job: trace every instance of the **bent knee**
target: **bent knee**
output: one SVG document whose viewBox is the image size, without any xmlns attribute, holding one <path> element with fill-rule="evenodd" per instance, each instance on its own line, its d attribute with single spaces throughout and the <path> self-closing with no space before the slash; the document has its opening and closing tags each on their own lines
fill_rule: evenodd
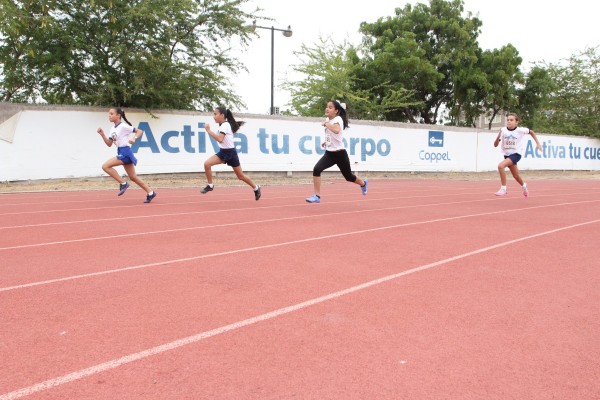
<svg viewBox="0 0 600 400">
<path fill-rule="evenodd" d="M 357 177 L 353 174 L 349 175 L 344 175 L 344 177 L 346 180 L 346 181 L 354 183 L 355 181 L 356 183 Z"/>
</svg>

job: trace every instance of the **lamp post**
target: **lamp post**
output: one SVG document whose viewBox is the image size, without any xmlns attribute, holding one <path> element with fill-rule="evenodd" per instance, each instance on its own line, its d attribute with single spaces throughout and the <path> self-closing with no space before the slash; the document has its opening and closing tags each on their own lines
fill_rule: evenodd
<svg viewBox="0 0 600 400">
<path fill-rule="evenodd" d="M 271 30 L 271 96 L 270 111 L 270 115 L 275 115 L 274 98 L 274 45 L 274 35 L 275 31 L 281 31 L 285 37 L 291 37 L 293 33 L 290 26 L 286 29 L 282 29 L 276 28 L 272 26 L 270 27 L 258 26 L 254 20 L 253 24 L 250 28 L 253 33 L 257 28 Z"/>
</svg>

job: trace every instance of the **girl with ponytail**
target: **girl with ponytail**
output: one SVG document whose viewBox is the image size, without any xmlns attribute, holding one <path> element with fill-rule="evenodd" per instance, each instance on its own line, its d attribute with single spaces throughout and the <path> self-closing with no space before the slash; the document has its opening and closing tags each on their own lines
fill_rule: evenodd
<svg viewBox="0 0 600 400">
<path fill-rule="evenodd" d="M 236 121 L 230 110 L 223 107 L 216 107 L 213 112 L 213 117 L 218 126 L 215 133 L 211 128 L 209 124 L 205 124 L 205 129 L 207 133 L 217 141 L 220 149 L 218 153 L 208 158 L 204 163 L 204 169 L 207 180 L 207 185 L 201 189 L 201 193 L 205 194 L 214 189 L 212 178 L 212 166 L 224 163 L 232 167 L 238 179 L 244 182 L 253 188 L 255 200 L 259 200 L 261 196 L 261 190 L 260 186 L 255 184 L 242 170 L 239 159 L 233 140 L 233 136 L 245 122 L 243 121 Z"/>
<path fill-rule="evenodd" d="M 366 195 L 368 190 L 368 183 L 367 179 L 362 179 L 353 174 L 351 170 L 350 160 L 343 141 L 343 133 L 349 126 L 346 111 L 346 105 L 335 100 L 328 101 L 325 111 L 326 120 L 320 125 L 324 128 L 325 140 L 321 145 L 326 151 L 322 157 L 313 168 L 313 180 L 314 194 L 305 200 L 309 203 L 321 203 L 321 173 L 332 166 L 337 165 L 346 181 L 354 183 L 360 186 L 362 195 Z"/>
<path fill-rule="evenodd" d="M 150 203 L 156 196 L 156 192 L 152 191 L 144 181 L 137 176 L 135 169 L 137 161 L 131 149 L 130 145 L 143 135 L 143 131 L 132 126 L 125 116 L 125 112 L 119 107 L 113 107 L 109 109 L 109 121 L 114 124 L 110 131 L 110 138 L 106 136 L 101 126 L 97 131 L 101 136 L 106 145 L 110 147 L 114 144 L 117 146 L 117 156 L 109 159 L 102 166 L 103 170 L 120 184 L 118 196 L 123 195 L 129 186 L 128 182 L 124 180 L 114 167 L 122 165 L 131 181 L 135 182 L 139 186 L 148 194 L 144 203 Z M 126 122 L 126 124 L 122 124 L 122 120 Z"/>
</svg>

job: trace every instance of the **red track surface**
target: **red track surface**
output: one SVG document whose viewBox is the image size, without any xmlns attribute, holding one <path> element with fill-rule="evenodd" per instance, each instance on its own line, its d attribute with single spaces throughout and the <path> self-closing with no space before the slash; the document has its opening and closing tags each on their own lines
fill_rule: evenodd
<svg viewBox="0 0 600 400">
<path fill-rule="evenodd" d="M 600 184 L 596 181 L 530 181 L 531 198 L 525 199 L 512 181 L 507 198 L 496 198 L 497 181 L 370 181 L 370 193 L 364 198 L 357 186 L 339 180 L 324 186 L 322 204 L 305 204 L 311 186 L 266 186 L 258 203 L 248 187 L 220 188 L 204 196 L 191 189 L 163 189 L 152 204 L 142 204 L 144 195 L 133 189 L 120 199 L 112 192 L 0 194 L 0 399 L 225 399 L 600 399 L 600 245 Z"/>
</svg>

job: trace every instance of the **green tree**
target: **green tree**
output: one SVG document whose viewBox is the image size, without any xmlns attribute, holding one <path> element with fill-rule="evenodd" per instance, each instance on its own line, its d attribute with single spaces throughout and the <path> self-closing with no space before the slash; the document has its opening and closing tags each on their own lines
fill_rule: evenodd
<svg viewBox="0 0 600 400">
<path fill-rule="evenodd" d="M 516 48 L 509 44 L 500 49 L 496 49 L 489 51 L 484 51 L 480 63 L 484 72 L 487 76 L 488 85 L 488 89 L 483 99 L 482 106 L 484 112 L 490 113 L 490 121 L 488 127 L 490 129 L 494 118 L 499 112 L 511 110 L 518 105 L 517 85 L 522 84 L 524 80 L 523 75 L 519 68 L 522 61 L 518 54 Z"/>
<path fill-rule="evenodd" d="M 521 124 L 535 130 L 538 130 L 538 122 L 541 118 L 545 118 L 543 111 L 543 107 L 548 101 L 549 94 L 555 86 L 554 82 L 550 79 L 548 70 L 540 66 L 534 66 L 526 75 L 524 86 L 517 89 L 518 104 L 515 108 L 516 112 L 521 118 Z"/>
<path fill-rule="evenodd" d="M 593 47 L 573 55 L 563 64 L 549 64 L 547 68 L 549 77 L 553 84 L 547 100 L 542 106 L 543 112 L 536 120 L 538 130 L 549 133 L 556 133 L 600 137 L 600 60 L 598 52 L 599 47 Z"/>
<path fill-rule="evenodd" d="M 245 27 L 245 21 L 256 19 L 256 15 L 242 11 L 240 6 L 248 0 L 22 0 L 14 1 L 0 0 L 0 100 L 4 101 L 96 105 L 116 105 L 145 108 L 211 109 L 216 101 L 237 105 L 241 103 L 239 98 L 226 89 L 224 71 L 234 72 L 244 68 L 235 55 L 230 53 L 229 41 L 236 36 L 244 46 L 248 43 L 250 33 Z"/>
<path fill-rule="evenodd" d="M 376 89 L 378 98 L 385 98 L 387 90 L 396 90 L 405 89 L 414 92 L 414 100 L 420 104 L 389 112 L 385 115 L 386 120 L 432 123 L 437 123 L 441 110 L 453 101 L 458 80 L 463 70 L 472 70 L 477 65 L 479 48 L 477 41 L 481 21 L 469 13 L 463 18 L 464 8 L 462 0 L 430 0 L 428 5 L 419 3 L 414 6 L 406 5 L 403 9 L 397 8 L 394 17 L 381 18 L 374 23 L 362 23 L 359 31 L 365 35 L 364 45 L 369 51 L 370 57 L 365 59 L 363 73 L 358 81 L 364 90 Z M 393 82 L 393 87 L 381 87 L 384 82 Z"/>
<path fill-rule="evenodd" d="M 359 119 L 381 120 L 386 112 L 390 110 L 399 109 L 415 103 L 410 101 L 411 93 L 402 88 L 388 90 L 383 98 L 376 99 L 376 91 L 361 89 L 357 83 L 358 78 L 356 72 L 360 61 L 356 49 L 346 42 L 336 44 L 330 39 L 320 38 L 320 42 L 311 46 L 302 45 L 300 51 L 295 52 L 296 57 L 300 60 L 299 64 L 292 66 L 293 70 L 303 77 L 298 80 L 285 82 L 282 86 L 290 91 L 292 109 L 301 116 L 322 116 L 327 103 L 330 99 L 336 99 L 347 103 L 348 107 L 347 111 L 350 118 Z M 384 82 L 380 86 L 391 86 L 391 84 Z"/>
<path fill-rule="evenodd" d="M 446 105 L 448 110 L 449 125 L 475 127 L 479 117 L 486 111 L 483 104 L 485 98 L 491 90 L 491 85 L 488 80 L 488 76 L 482 69 L 481 60 L 483 55 L 479 52 L 477 65 L 469 65 L 456 70 L 454 76 L 454 91 L 452 96 L 448 101 Z"/>
</svg>

